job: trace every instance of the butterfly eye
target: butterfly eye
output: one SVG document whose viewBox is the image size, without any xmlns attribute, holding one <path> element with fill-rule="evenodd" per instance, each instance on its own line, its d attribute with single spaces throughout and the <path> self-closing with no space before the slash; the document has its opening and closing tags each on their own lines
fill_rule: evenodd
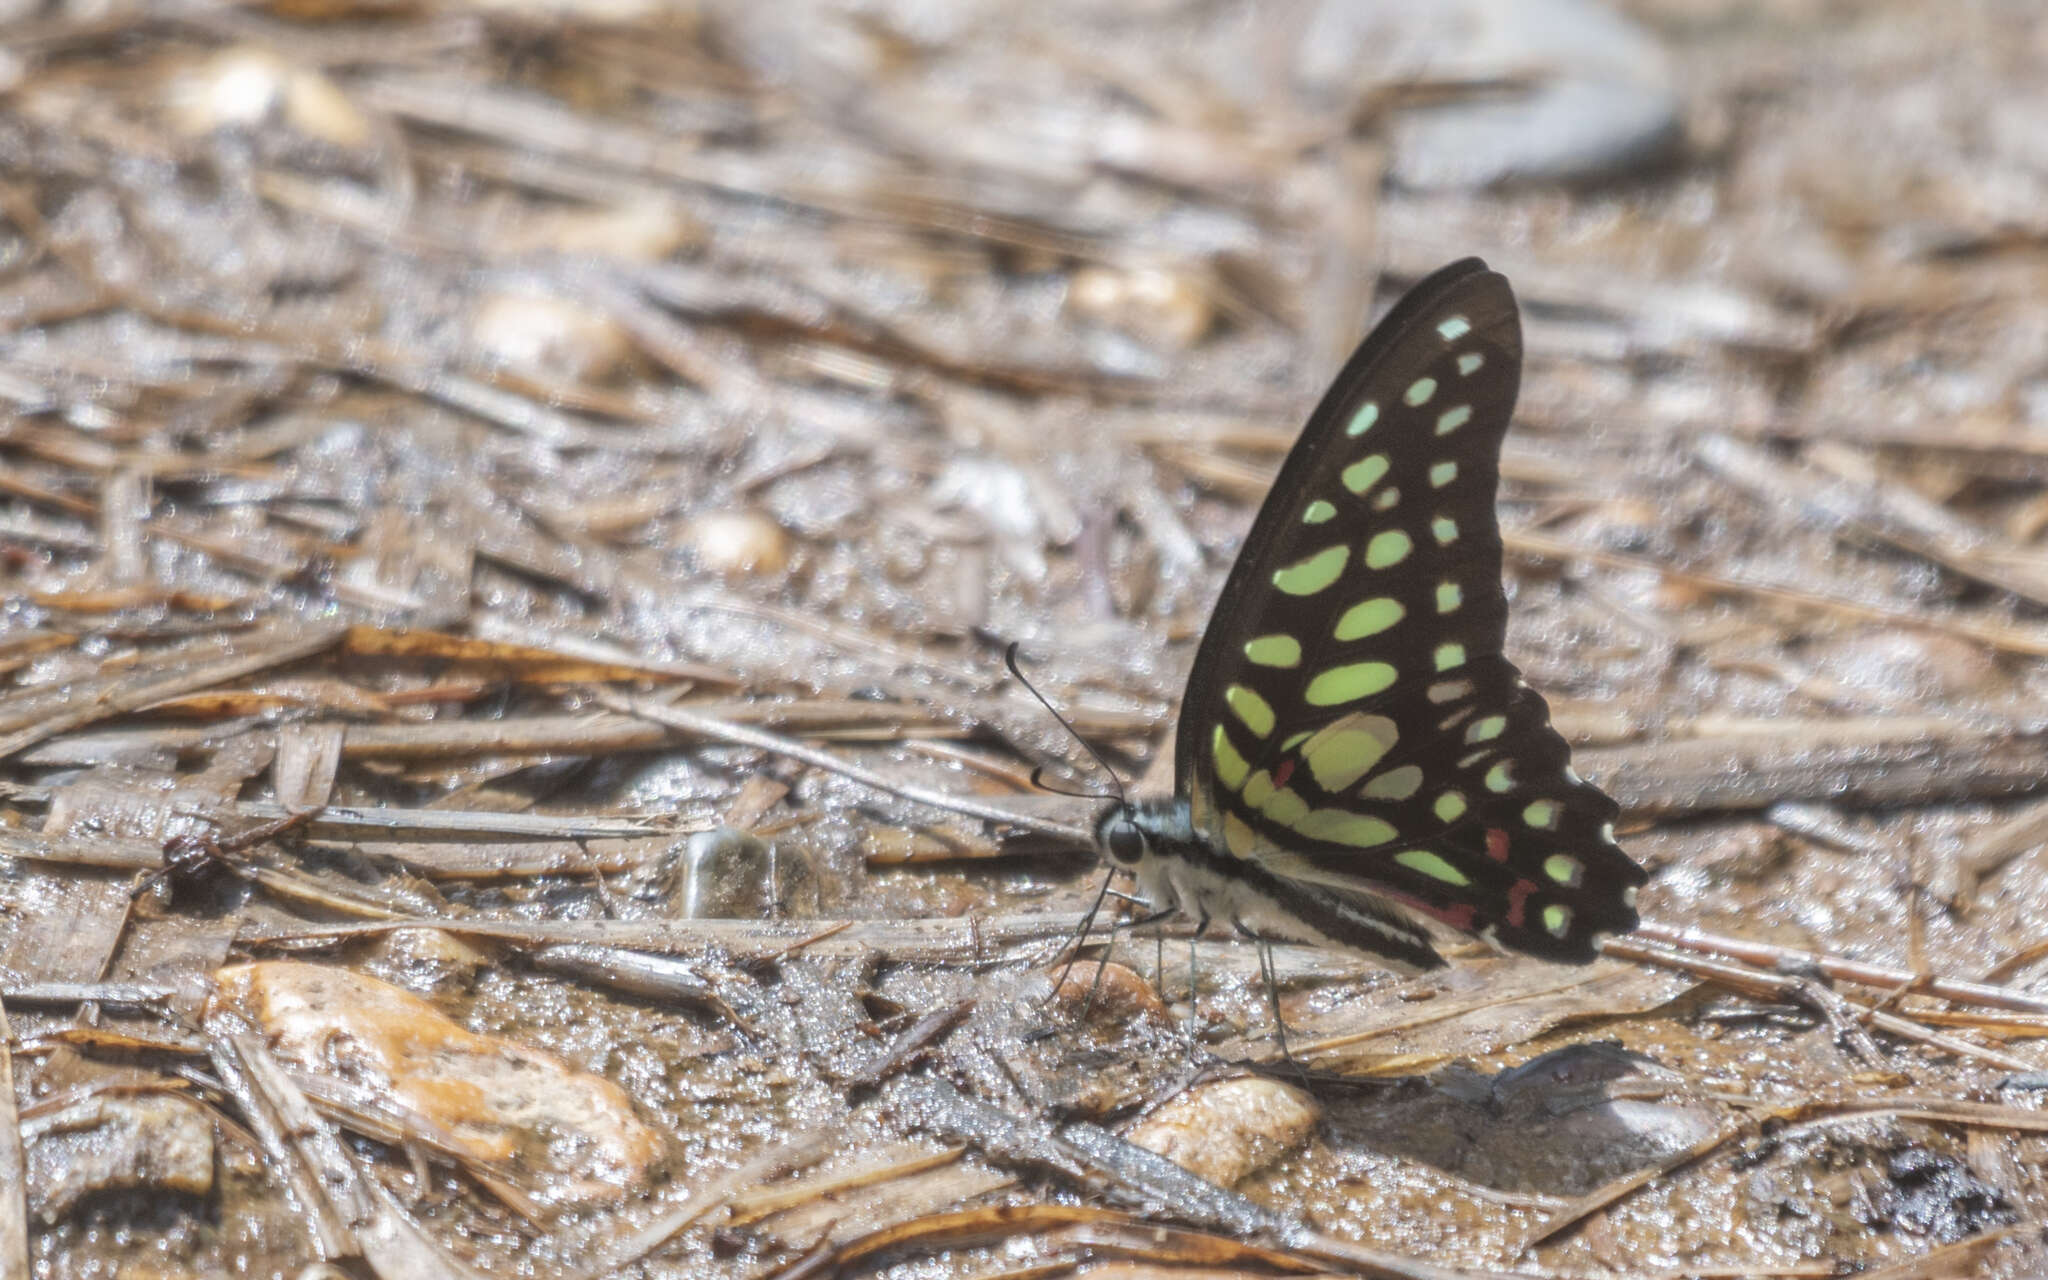
<svg viewBox="0 0 2048 1280">
<path fill-rule="evenodd" d="M 1134 824 L 1125 821 L 1112 824 L 1106 834 L 1105 841 L 1110 857 L 1124 866 L 1135 865 L 1143 855 L 1145 848 L 1145 841 L 1142 834 Z"/>
</svg>

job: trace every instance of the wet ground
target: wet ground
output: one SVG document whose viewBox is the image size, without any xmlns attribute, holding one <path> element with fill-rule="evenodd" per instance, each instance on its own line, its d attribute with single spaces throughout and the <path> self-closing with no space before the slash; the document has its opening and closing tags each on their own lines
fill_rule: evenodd
<svg viewBox="0 0 2048 1280">
<path fill-rule="evenodd" d="M 2048 223 L 2048 22 L 2031 3 L 1485 3 L 1445 5 L 637 5 L 0 8 L 0 1071 L 0 1276 L 295 1274 L 323 1259 L 356 1273 L 586 1276 L 2029 1275 L 2043 1268 L 2048 879 L 2048 666 Z M 1509 275 L 1523 307 L 1528 367 L 1503 462 L 1511 656 L 1546 695 L 1583 773 L 1621 801 L 1648 927 L 1584 969 L 1459 950 L 1450 969 L 1410 979 L 1306 948 L 1278 949 L 1282 1061 L 1255 949 L 1220 938 L 1144 930 L 1065 970 L 1065 942 L 1096 891 L 1087 800 L 1033 791 L 1033 764 L 1088 762 L 1002 667 L 1003 646 L 1139 790 L 1164 787 L 1178 690 L 1230 558 L 1307 408 L 1373 313 L 1438 264 L 1469 253 Z M 878 791 L 873 780 L 1016 814 L 1003 823 Z"/>
</svg>

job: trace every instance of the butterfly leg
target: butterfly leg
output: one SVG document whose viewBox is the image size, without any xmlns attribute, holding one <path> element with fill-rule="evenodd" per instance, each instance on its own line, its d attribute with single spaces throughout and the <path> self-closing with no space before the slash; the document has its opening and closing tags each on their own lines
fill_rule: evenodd
<svg viewBox="0 0 2048 1280">
<path fill-rule="evenodd" d="M 1187 1043 L 1192 1054 L 1197 1045 L 1198 999 L 1197 950 L 1196 942 L 1206 930 L 1210 922 L 1210 917 L 1205 911 L 1198 919 L 1189 940 L 1188 959 L 1188 1015 L 1185 1027 Z"/>
<path fill-rule="evenodd" d="M 1292 1056 L 1287 1043 L 1287 1030 L 1280 1004 L 1277 977 L 1277 965 L 1273 955 L 1271 942 L 1264 937 L 1245 929 L 1240 925 L 1240 931 L 1256 942 L 1259 956 L 1261 975 L 1266 987 L 1277 1044 L 1282 1060 L 1295 1067 L 1296 1071 L 1303 1076 L 1304 1088 L 1307 1084 L 1305 1069 Z"/>
<path fill-rule="evenodd" d="M 1085 1024 L 1090 1017 L 1121 932 L 1137 929 L 1160 920 L 1171 914 L 1170 910 L 1157 910 L 1135 919 L 1115 922 L 1109 929 L 1109 938 L 1080 1014 L 1080 1022 Z"/>
<path fill-rule="evenodd" d="M 1073 934 L 1063 948 L 1067 953 L 1066 961 L 1040 1006 L 1049 1005 L 1065 982 L 1078 957 L 1102 905 L 1110 890 L 1115 874 L 1113 870 L 1105 874 L 1101 886 Z"/>
<path fill-rule="evenodd" d="M 1150 911 L 1134 919 L 1120 920 L 1108 926 L 1108 941 L 1086 997 L 1075 1021 L 1077 1025 L 1086 1025 L 1100 991 L 1120 933 L 1154 924 L 1173 914 L 1173 908 Z M 1076 934 L 1069 941 L 1070 955 L 1050 990 L 1040 1001 L 1038 1007 L 1042 1011 L 1055 999 L 1070 973 L 1104 896 L 1112 891 L 1106 879 L 1103 891 L 1098 893 L 1095 903 L 1084 917 Z M 1055 1035 L 1054 1026 L 1046 1025 L 1025 1035 L 1025 1042 L 1034 1043 Z M 1120 898 L 1133 902 L 1142 902 L 1118 892 Z"/>
<path fill-rule="evenodd" d="M 1154 929 L 1155 951 L 1155 986 L 1163 1000 L 1165 996 L 1164 951 L 1165 928 L 1163 922 Z"/>
</svg>

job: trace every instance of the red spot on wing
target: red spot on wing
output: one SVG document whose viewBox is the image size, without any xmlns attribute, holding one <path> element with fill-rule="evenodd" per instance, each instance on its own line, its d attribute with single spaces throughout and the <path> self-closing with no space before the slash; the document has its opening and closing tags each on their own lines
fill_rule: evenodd
<svg viewBox="0 0 2048 1280">
<path fill-rule="evenodd" d="M 1291 757 L 1278 763 L 1272 770 L 1273 783 L 1276 789 L 1284 787 L 1291 776 L 1296 766 L 1296 759 Z"/>
<path fill-rule="evenodd" d="M 1472 931 L 1475 909 L 1470 903 L 1439 907 L 1426 907 L 1418 908 L 1425 914 L 1452 927 L 1468 932 Z"/>
<path fill-rule="evenodd" d="M 1509 846 L 1509 835 L 1503 830 L 1490 828 L 1485 831 L 1486 854 L 1492 859 L 1498 862 L 1505 862 L 1508 856 Z"/>
<path fill-rule="evenodd" d="M 1524 879 L 1516 882 L 1508 892 L 1508 909 L 1505 915 L 1505 921 L 1510 927 L 1519 928 L 1524 927 L 1525 908 L 1527 899 L 1538 887 L 1534 882 Z"/>
<path fill-rule="evenodd" d="M 1369 888 L 1372 893 L 1458 929 L 1473 933 L 1475 910 L 1472 904 L 1437 904 L 1415 894 L 1382 884 L 1374 884 Z"/>
</svg>

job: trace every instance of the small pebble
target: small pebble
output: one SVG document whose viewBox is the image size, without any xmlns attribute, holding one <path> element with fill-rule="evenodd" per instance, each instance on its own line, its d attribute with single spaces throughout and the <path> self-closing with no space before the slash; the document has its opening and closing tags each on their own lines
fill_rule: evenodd
<svg viewBox="0 0 2048 1280">
<path fill-rule="evenodd" d="M 423 927 L 411 927 L 392 930 L 373 943 L 368 964 L 378 975 L 420 993 L 464 991 L 472 988 L 479 972 L 491 961 L 488 953 L 446 930 Z"/>
<path fill-rule="evenodd" d="M 257 128 L 277 116 L 300 134 L 346 148 L 363 148 L 372 138 L 368 119 L 333 81 L 316 71 L 295 66 L 272 51 L 258 46 L 236 46 L 219 52 L 174 74 L 167 86 L 171 120 L 184 132 L 196 136 L 221 128 Z"/>
<path fill-rule="evenodd" d="M 1321 1116 L 1315 1099 L 1296 1087 L 1260 1076 L 1244 1076 L 1197 1085 L 1173 1098 L 1139 1122 L 1125 1135 L 1131 1142 L 1166 1157 L 1206 1180 L 1227 1188 L 1307 1142 Z"/>
<path fill-rule="evenodd" d="M 492 251 L 508 256 L 539 252 L 604 257 L 622 261 L 648 263 L 664 261 L 702 243 L 706 233 L 702 225 L 674 203 L 660 198 L 647 198 L 609 206 L 554 208 L 533 214 L 493 236 Z"/>
<path fill-rule="evenodd" d="M 210 1016 L 230 1011 L 262 1028 L 271 1051 L 287 1066 L 313 1073 L 338 1075 L 371 1094 L 390 1097 L 394 1115 L 420 1114 L 474 1158 L 535 1181 L 530 1190 L 542 1201 L 615 1201 L 644 1183 L 665 1150 L 660 1134 L 639 1120 L 626 1093 L 607 1079 L 579 1069 L 560 1056 L 496 1036 L 476 1034 L 456 1024 L 431 1004 L 399 987 L 343 969 L 294 961 L 267 961 L 219 970 Z"/>
<path fill-rule="evenodd" d="M 1110 1018 L 1121 1022 L 1143 1017 L 1170 1018 L 1168 1010 L 1150 983 L 1129 967 L 1114 962 L 1076 961 L 1068 971 L 1063 964 L 1050 971 L 1059 984 L 1052 996 L 1070 1016 L 1077 1015 L 1093 1001 L 1090 1017 L 1096 1019 Z"/>
<path fill-rule="evenodd" d="M 1072 277 L 1067 298 L 1069 308 L 1077 317 L 1120 331 L 1155 348 L 1183 351 L 1200 341 L 1212 329 L 1217 311 L 1201 280 L 1192 272 L 1159 267 L 1132 268 L 1091 265 L 1077 270 Z"/>
<path fill-rule="evenodd" d="M 1636 173 L 1669 159 L 1684 141 L 1684 106 L 1671 58 L 1651 31 L 1598 0 L 1442 0 L 1434 4 L 1361 4 L 1335 0 L 1317 7 L 1300 45 L 1295 74 L 1322 93 L 1355 96 L 1362 90 L 1403 80 L 1484 82 L 1526 79 L 1529 87 L 1508 93 L 1482 94 L 1393 115 L 1389 177 L 1401 186 L 1426 189 L 1467 189 L 1508 182 L 1583 182 Z"/>
<path fill-rule="evenodd" d="M 506 292 L 489 295 L 479 302 L 470 321 L 470 344 L 485 362 L 577 381 L 598 381 L 618 372 L 632 352 L 632 342 L 622 327 L 606 313 L 568 299 L 524 292 Z"/>
<path fill-rule="evenodd" d="M 773 577 L 787 570 L 791 556 L 791 541 L 785 529 L 764 514 L 745 510 L 704 512 L 690 519 L 684 530 L 682 539 L 701 569 L 728 578 L 751 576 Z"/>
</svg>

